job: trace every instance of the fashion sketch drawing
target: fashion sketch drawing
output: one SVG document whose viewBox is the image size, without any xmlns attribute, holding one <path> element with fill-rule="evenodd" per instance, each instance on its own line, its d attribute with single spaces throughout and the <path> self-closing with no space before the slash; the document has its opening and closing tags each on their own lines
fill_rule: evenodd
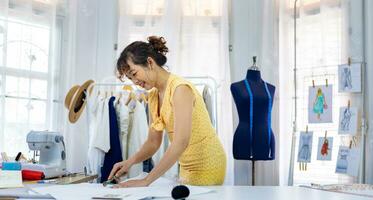
<svg viewBox="0 0 373 200">
<path fill-rule="evenodd" d="M 318 145 L 317 160 L 331 160 L 332 154 L 333 141 L 333 137 L 319 137 L 318 142 L 319 142 Z"/>
<path fill-rule="evenodd" d="M 340 148 L 338 154 L 337 162 L 336 167 L 336 171 L 337 173 L 341 173 L 345 174 L 347 173 L 348 163 L 347 157 L 348 157 L 349 152 L 349 148 L 347 147 L 340 146 Z"/>
<path fill-rule="evenodd" d="M 318 86 L 310 86 L 309 88 L 308 101 L 308 123 L 332 123 L 333 121 L 332 109 L 333 109 L 332 105 L 333 97 L 333 86 L 331 85 L 320 85 Z"/>
<path fill-rule="evenodd" d="M 311 160 L 312 145 L 312 141 L 313 133 L 311 132 L 301 132 L 300 137 L 299 145 L 298 158 L 298 162 L 308 162 L 308 164 Z"/>
<path fill-rule="evenodd" d="M 341 107 L 339 112 L 339 134 L 343 134 L 354 135 L 357 133 L 358 129 L 358 108 L 356 107 L 351 107 L 347 106 L 349 107 Z"/>
<path fill-rule="evenodd" d="M 348 67 L 342 69 L 341 77 L 341 81 L 340 83 L 343 89 L 343 90 L 347 90 L 348 88 L 348 90 L 352 89 L 352 84 L 351 71 L 352 70 Z"/>
<path fill-rule="evenodd" d="M 313 106 L 313 111 L 316 115 L 317 113 L 317 119 L 321 120 L 320 119 L 320 115 L 324 113 L 324 109 L 327 109 L 327 104 L 326 102 L 324 93 L 323 93 L 321 88 L 318 88 L 317 93 Z"/>
<path fill-rule="evenodd" d="M 351 120 L 352 114 L 350 110 L 351 109 L 347 107 L 347 108 L 344 109 L 342 115 L 342 119 L 340 123 L 341 130 L 344 131 L 349 131 L 350 129 Z"/>
<path fill-rule="evenodd" d="M 339 65 L 338 72 L 338 79 L 339 87 L 338 85 L 339 90 L 337 91 L 342 92 L 361 92 L 362 79 L 361 70 L 361 64 L 357 63 L 356 63 L 349 65 L 345 64 L 343 65 Z"/>
</svg>

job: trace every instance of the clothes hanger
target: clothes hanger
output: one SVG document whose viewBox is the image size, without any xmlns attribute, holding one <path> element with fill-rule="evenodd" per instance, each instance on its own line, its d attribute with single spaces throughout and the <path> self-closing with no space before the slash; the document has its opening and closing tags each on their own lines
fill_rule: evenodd
<svg viewBox="0 0 373 200">
<path fill-rule="evenodd" d="M 135 93 L 131 91 L 127 100 L 125 104 L 127 107 L 129 104 L 132 100 L 137 100 L 136 95 L 134 94 Z"/>
<path fill-rule="evenodd" d="M 147 99 L 147 95 L 146 97 L 145 93 L 141 93 L 140 96 L 140 100 L 143 100 L 141 101 L 147 103 L 148 102 Z"/>
<path fill-rule="evenodd" d="M 125 85 L 121 88 L 124 90 L 131 91 L 133 91 L 133 87 L 130 85 Z"/>
<path fill-rule="evenodd" d="M 129 93 L 129 95 L 125 104 L 127 107 L 128 105 L 132 100 L 136 100 L 136 96 L 133 91 L 133 89 L 130 85 L 126 85 L 121 89 L 128 91 Z"/>
</svg>

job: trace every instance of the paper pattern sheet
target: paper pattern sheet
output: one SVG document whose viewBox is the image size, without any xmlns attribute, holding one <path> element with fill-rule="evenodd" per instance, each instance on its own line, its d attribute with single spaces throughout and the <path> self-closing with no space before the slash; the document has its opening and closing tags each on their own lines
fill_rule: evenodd
<svg viewBox="0 0 373 200">
<path fill-rule="evenodd" d="M 164 178 L 160 178 L 155 182 L 148 187 L 127 188 L 123 188 L 115 189 L 109 187 L 105 187 L 101 184 L 94 184 L 86 183 L 66 185 L 60 185 L 41 187 L 33 188 L 33 192 L 34 191 L 40 194 L 49 194 L 58 199 L 70 199 L 86 199 L 90 199 L 93 197 L 109 197 L 122 198 L 130 200 L 131 199 L 135 200 L 147 197 L 167 197 L 171 198 L 171 192 L 175 184 L 170 185 L 171 182 Z M 193 186 L 187 186 L 190 190 L 190 196 L 208 193 L 213 190 L 201 187 Z"/>
<path fill-rule="evenodd" d="M 22 180 L 22 176 L 21 171 L 2 170 L 0 170 L 0 171 L 0 188 L 12 188 L 23 187 Z"/>
</svg>

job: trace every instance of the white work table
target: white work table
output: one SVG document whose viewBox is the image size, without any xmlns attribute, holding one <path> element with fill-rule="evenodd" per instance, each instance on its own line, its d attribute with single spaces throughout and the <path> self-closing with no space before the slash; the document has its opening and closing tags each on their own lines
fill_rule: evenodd
<svg viewBox="0 0 373 200">
<path fill-rule="evenodd" d="M 227 199 L 228 200 L 243 199 L 248 200 L 252 199 L 279 200 L 312 200 L 316 199 L 339 200 L 371 200 L 372 198 L 346 194 L 325 191 L 301 187 L 274 186 L 215 186 L 205 187 L 206 188 L 213 189 L 214 191 L 209 193 L 192 196 L 186 199 L 195 200 Z M 24 188 L 20 188 L 18 189 L 0 189 L 0 194 L 8 194 L 13 191 L 14 192 L 21 193 L 27 190 Z M 41 186 L 41 185 L 34 186 L 28 185 L 29 188 Z M 124 200 L 127 198 L 123 198 Z"/>
<path fill-rule="evenodd" d="M 222 186 L 218 187 L 207 187 L 215 190 L 216 192 L 205 194 L 197 195 L 199 196 L 191 199 L 205 200 L 210 199 L 243 199 L 248 200 L 252 199 L 254 200 L 258 199 L 269 200 L 316 200 L 320 199 L 331 200 L 372 200 L 372 198 L 346 194 L 326 191 L 319 190 L 302 187 L 275 186 L 274 186 Z"/>
</svg>

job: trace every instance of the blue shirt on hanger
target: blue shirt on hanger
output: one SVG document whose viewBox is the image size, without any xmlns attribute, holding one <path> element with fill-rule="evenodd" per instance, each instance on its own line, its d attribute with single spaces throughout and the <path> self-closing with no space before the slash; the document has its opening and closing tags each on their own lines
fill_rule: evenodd
<svg viewBox="0 0 373 200">
<path fill-rule="evenodd" d="M 110 173 L 115 163 L 120 162 L 123 160 L 121 149 L 120 139 L 119 134 L 119 129 L 118 125 L 116 112 L 115 110 L 114 103 L 115 97 L 111 97 L 108 104 L 109 109 L 109 113 L 110 129 L 110 149 L 105 155 L 103 167 L 101 169 L 101 179 L 100 181 L 101 183 L 107 180 Z"/>
</svg>

